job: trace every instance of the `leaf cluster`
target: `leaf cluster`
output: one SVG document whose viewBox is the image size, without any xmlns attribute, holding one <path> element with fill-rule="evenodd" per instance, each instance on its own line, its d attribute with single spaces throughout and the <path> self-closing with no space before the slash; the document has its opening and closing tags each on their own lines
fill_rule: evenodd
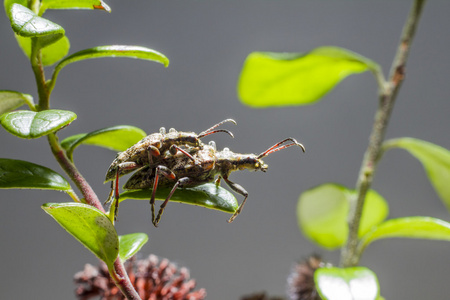
<svg viewBox="0 0 450 300">
<path fill-rule="evenodd" d="M 136 233 L 119 236 L 116 231 L 112 214 L 104 211 L 96 196 L 75 167 L 73 154 L 79 145 L 91 145 L 116 151 L 123 151 L 130 147 L 147 135 L 142 129 L 127 125 L 119 125 L 66 137 L 60 142 L 57 135 L 78 118 L 74 112 L 49 107 L 51 94 L 62 69 L 73 63 L 90 59 L 110 57 L 125 57 L 160 63 L 167 67 L 170 61 L 164 54 L 149 48 L 131 45 L 107 45 L 82 50 L 69 54 L 70 42 L 63 27 L 42 16 L 48 9 L 92 9 L 110 12 L 109 6 L 101 0 L 41 0 L 4 0 L 4 7 L 19 46 L 30 61 L 37 82 L 38 100 L 36 104 L 32 95 L 18 91 L 0 90 L 0 123 L 5 130 L 19 138 L 28 139 L 47 138 L 56 159 L 84 196 L 79 198 L 69 182 L 61 175 L 49 168 L 26 161 L 4 158 L 0 158 L 0 189 L 39 189 L 64 191 L 72 198 L 72 202 L 42 204 L 42 209 L 59 223 L 62 227 L 106 264 L 113 275 L 116 271 L 116 262 L 122 263 L 138 252 L 148 239 L 145 233 Z M 213 184 L 209 184 L 190 189 L 178 190 L 173 197 L 173 201 L 201 206 L 234 214 L 237 208 L 237 202 L 234 196 L 226 190 Z M 137 190 L 132 192 L 123 192 L 121 201 L 128 199 L 149 199 L 151 191 Z M 54 65 L 50 79 L 45 78 L 45 68 Z M 167 191 L 160 190 L 157 194 L 157 200 L 166 199 Z M 26 104 L 26 109 L 18 109 Z M 124 284 L 122 279 L 118 284 Z"/>
</svg>

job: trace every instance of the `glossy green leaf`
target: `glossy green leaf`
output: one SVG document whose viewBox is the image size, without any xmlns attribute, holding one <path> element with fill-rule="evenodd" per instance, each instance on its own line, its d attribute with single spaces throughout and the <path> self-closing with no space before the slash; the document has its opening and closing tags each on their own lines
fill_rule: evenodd
<svg viewBox="0 0 450 300">
<path fill-rule="evenodd" d="M 405 238 L 426 239 L 450 241 L 450 223 L 442 220 L 430 217 L 403 217 L 405 218 L 391 219 L 380 224 L 372 229 L 371 231 L 364 235 L 359 246 L 361 252 L 371 243 L 376 240 L 386 238 Z"/>
<path fill-rule="evenodd" d="M 375 273 L 366 267 L 358 267 L 344 268 L 331 267 L 327 268 L 320 268 L 315 271 L 314 278 L 317 290 L 323 300 L 375 300 L 379 299 L 379 285 L 377 277 Z"/>
<path fill-rule="evenodd" d="M 107 265 L 111 266 L 118 256 L 119 250 L 119 241 L 118 236 L 113 225 L 107 216 L 99 210 L 87 204 L 75 203 L 47 203 L 42 206 L 45 212 L 54 218 L 62 227 L 99 258 L 104 261 Z"/>
<path fill-rule="evenodd" d="M 69 183 L 60 175 L 54 171 L 46 167 L 35 164 L 30 162 L 19 160 L 0 158 L 0 188 L 5 189 L 17 188 L 22 189 L 45 189 L 66 191 L 71 189 Z"/>
<path fill-rule="evenodd" d="M 76 114 L 70 111 L 58 110 L 47 110 L 38 112 L 21 110 L 3 114 L 0 118 L 0 122 L 3 127 L 12 134 L 22 138 L 32 139 L 33 138 L 38 138 L 61 129 L 69 124 L 76 119 Z"/>
<path fill-rule="evenodd" d="M 381 73 L 378 65 L 372 61 L 348 50 L 336 47 L 319 47 L 305 54 L 301 53 L 288 53 L 254 52 L 249 55 L 244 63 L 238 84 L 238 96 L 244 104 L 255 107 L 283 106 L 312 104 L 317 101 L 336 86 L 343 79 L 352 74 L 364 72 L 370 70 L 376 73 Z"/>
<path fill-rule="evenodd" d="M 349 228 L 347 222 L 350 198 L 355 195 L 355 191 L 336 184 L 324 184 L 306 191 L 300 195 L 297 210 L 298 223 L 300 228 L 307 237 L 319 245 L 328 249 L 334 249 L 343 246 L 347 240 Z M 367 195 L 361 219 L 359 231 L 359 236 L 363 235 L 385 219 L 388 214 L 388 206 L 384 198 L 374 191 L 370 190 Z"/>
<path fill-rule="evenodd" d="M 2 90 L 0 90 L 0 115 L 6 112 L 8 112 L 13 110 L 25 104 L 33 105 L 33 99 L 31 95 L 18 92 L 14 91 Z"/>
<path fill-rule="evenodd" d="M 109 57 L 125 57 L 145 60 L 157 62 L 163 64 L 166 68 L 169 64 L 169 61 L 167 57 L 161 53 L 151 49 L 139 46 L 113 45 L 108 46 L 100 46 L 79 51 L 67 57 L 58 63 L 55 68 L 49 88 L 50 92 L 53 88 L 60 71 L 66 66 L 72 63 L 89 59 Z"/>
<path fill-rule="evenodd" d="M 41 56 L 42 62 L 44 66 L 49 66 L 57 62 L 67 55 L 70 47 L 70 43 L 68 38 L 65 35 L 64 37 L 52 44 L 46 47 L 41 50 Z M 25 37 L 20 36 L 16 34 L 15 36 L 18 43 L 21 48 L 26 56 L 30 59 L 31 53 L 31 38 Z"/>
<path fill-rule="evenodd" d="M 214 209 L 229 213 L 234 213 L 238 207 L 238 202 L 232 193 L 225 189 L 212 183 L 208 183 L 196 187 L 180 189 L 177 189 L 173 195 L 170 201 L 200 206 L 211 209 Z M 152 190 L 149 189 L 145 190 L 132 190 L 123 192 L 120 196 L 120 201 L 127 199 L 144 200 L 148 201 L 151 197 Z M 158 187 L 156 194 L 156 200 L 165 200 L 171 188 L 162 188 Z"/>
<path fill-rule="evenodd" d="M 13 4 L 9 7 L 9 11 L 8 15 L 10 19 L 12 28 L 17 35 L 30 38 L 39 38 L 39 46 L 44 47 L 56 42 L 64 36 L 65 31 L 61 26 L 48 20 L 38 16 L 32 11 L 23 5 L 17 4 Z"/>
<path fill-rule="evenodd" d="M 428 178 L 439 196 L 450 212 L 450 151 L 442 147 L 422 140 L 411 138 L 401 138 L 399 139 L 390 140 L 385 142 L 384 147 L 386 149 L 397 147 L 398 148 L 402 148 L 406 150 L 422 163 Z"/>
<path fill-rule="evenodd" d="M 40 11 L 39 15 L 41 15 L 48 9 L 97 9 L 104 10 L 108 12 L 112 12 L 110 8 L 106 3 L 101 0 L 42 0 L 41 5 Z"/>
<path fill-rule="evenodd" d="M 120 244 L 119 251 L 119 256 L 122 261 L 124 261 L 130 258 L 138 252 L 142 247 L 142 246 L 146 244 L 148 240 L 148 235 L 144 233 L 134 233 L 132 234 L 131 234 L 119 236 L 119 246 Z"/>
<path fill-rule="evenodd" d="M 66 150 L 69 157 L 72 158 L 72 155 L 75 148 L 82 144 L 93 145 L 110 149 L 119 152 L 127 149 L 146 136 L 145 132 L 139 128 L 127 125 L 120 125 L 101 129 L 88 133 L 78 134 L 64 139 L 61 143 L 62 147 Z"/>
<path fill-rule="evenodd" d="M 4 5 L 5 11 L 8 17 L 9 17 L 9 13 L 12 5 L 15 4 L 19 4 L 26 7 L 28 6 L 28 0 L 4 0 Z"/>
</svg>

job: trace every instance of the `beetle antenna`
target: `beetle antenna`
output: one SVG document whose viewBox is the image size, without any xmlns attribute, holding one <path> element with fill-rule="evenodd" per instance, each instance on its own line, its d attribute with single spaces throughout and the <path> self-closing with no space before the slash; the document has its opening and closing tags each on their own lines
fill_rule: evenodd
<svg viewBox="0 0 450 300">
<path fill-rule="evenodd" d="M 235 123 L 233 124 L 237 125 L 236 121 L 232 119 L 226 119 L 222 121 L 209 128 L 206 130 L 199 133 L 198 138 L 200 138 L 206 136 L 206 135 L 218 132 L 226 132 L 232 136 L 233 138 L 234 136 L 230 133 L 232 132 L 221 130 L 223 131 L 212 131 L 212 130 L 225 123 L 228 122 Z"/>
<path fill-rule="evenodd" d="M 234 138 L 234 136 L 232 132 L 228 130 L 224 129 L 219 129 L 221 130 L 216 130 L 208 132 L 203 132 L 198 135 L 197 138 L 199 138 L 199 139 L 211 134 L 213 134 L 219 132 L 224 132 L 228 134 L 233 138 Z"/>
<path fill-rule="evenodd" d="M 301 151 L 305 152 L 305 148 L 302 144 L 297 142 L 295 139 L 291 138 L 286 138 L 288 139 L 285 139 L 272 146 L 265 151 L 258 155 L 257 158 L 258 159 L 262 158 L 269 155 L 270 154 L 289 147 L 292 146 L 298 146 L 303 150 Z M 289 141 L 291 143 L 285 144 L 283 144 Z"/>
</svg>

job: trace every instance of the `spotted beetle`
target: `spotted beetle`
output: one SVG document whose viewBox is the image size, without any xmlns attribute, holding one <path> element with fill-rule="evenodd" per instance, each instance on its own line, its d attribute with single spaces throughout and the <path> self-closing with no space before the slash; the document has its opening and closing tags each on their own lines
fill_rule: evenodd
<svg viewBox="0 0 450 300">
<path fill-rule="evenodd" d="M 159 161 L 151 163 L 140 169 L 131 176 L 124 186 L 124 189 L 153 189 L 150 201 L 152 212 L 152 223 L 157 227 L 166 206 L 168 202 L 177 188 L 193 187 L 206 183 L 215 181 L 218 186 L 222 177 L 231 189 L 245 198 L 236 211 L 227 222 L 231 223 L 241 211 L 248 197 L 248 192 L 240 185 L 229 180 L 228 178 L 231 172 L 246 169 L 255 171 L 260 170 L 264 172 L 268 169 L 268 165 L 263 162 L 262 158 L 267 156 L 272 153 L 286 148 L 292 146 L 299 146 L 305 152 L 304 146 L 292 138 L 287 138 L 274 145 L 258 155 L 252 154 L 241 154 L 235 153 L 226 148 L 221 151 L 217 151 L 214 142 L 202 147 L 187 147 L 186 151 L 165 157 Z M 157 187 L 173 187 L 161 205 L 158 213 L 155 217 L 155 195 Z M 118 191 L 116 185 L 116 197 L 118 197 Z"/>
<path fill-rule="evenodd" d="M 106 174 L 104 182 L 112 181 L 111 187 L 111 191 L 105 203 L 108 203 L 113 199 L 113 193 L 118 200 L 118 187 L 119 177 L 137 170 L 165 158 L 166 156 L 174 155 L 179 152 L 184 153 L 185 156 L 192 160 L 193 158 L 184 148 L 189 147 L 195 149 L 201 149 L 204 145 L 200 139 L 211 134 L 220 132 L 224 132 L 234 137 L 230 131 L 225 129 L 215 129 L 219 126 L 227 122 L 236 123 L 233 119 L 226 119 L 203 131 L 198 134 L 191 132 L 179 132 L 172 127 L 167 134 L 164 127 L 161 127 L 159 133 L 154 133 L 147 136 L 131 147 L 124 151 L 119 153 L 111 164 Z M 119 201 L 117 200 L 114 219 L 117 215 L 118 205 Z"/>
</svg>

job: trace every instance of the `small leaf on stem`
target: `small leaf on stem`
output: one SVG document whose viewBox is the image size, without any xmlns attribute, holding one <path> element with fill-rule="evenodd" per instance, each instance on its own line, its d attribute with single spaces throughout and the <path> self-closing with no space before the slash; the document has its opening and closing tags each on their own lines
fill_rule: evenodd
<svg viewBox="0 0 450 300">
<path fill-rule="evenodd" d="M 0 158 L 0 188 L 5 189 L 17 188 L 20 189 L 45 189 L 67 191 L 71 189 L 69 183 L 59 174 L 49 168 L 25 161 L 19 160 Z"/>
<path fill-rule="evenodd" d="M 119 251 L 119 240 L 115 228 L 107 216 L 99 210 L 87 204 L 75 203 L 47 203 L 42 206 L 45 212 L 51 216 L 68 232 L 72 235 L 82 244 L 99 258 L 105 262 L 110 267 L 117 258 Z"/>
<path fill-rule="evenodd" d="M 317 48 L 307 53 L 288 53 L 254 52 L 249 55 L 243 65 L 238 84 L 238 96 L 244 104 L 255 107 L 302 105 L 312 104 L 317 101 L 336 86 L 340 81 L 350 75 L 371 70 L 377 77 L 382 77 L 380 67 L 374 62 L 349 50 L 331 46 Z"/>
<path fill-rule="evenodd" d="M 23 5 L 17 4 L 13 4 L 9 6 L 8 16 L 10 19 L 12 28 L 17 35 L 30 38 L 38 38 L 39 44 L 40 47 L 44 47 L 56 42 L 64 36 L 65 31 L 61 26 L 48 20 L 38 16 L 32 11 Z"/>
<path fill-rule="evenodd" d="M 340 185 L 334 184 L 324 184 L 306 191 L 300 195 L 297 210 L 298 223 L 300 228 L 308 238 L 324 248 L 333 249 L 343 246 L 347 240 L 348 236 L 348 216 L 349 202 L 356 192 Z M 374 226 L 382 222 L 388 216 L 388 206 L 384 198 L 373 190 L 370 190 L 367 195 L 364 207 L 359 230 L 359 237 L 367 232 Z"/>
<path fill-rule="evenodd" d="M 57 62 L 67 55 L 70 47 L 70 43 L 68 38 L 65 35 L 64 37 L 52 44 L 42 49 L 41 48 L 41 52 L 42 64 L 45 66 L 49 66 Z M 32 45 L 31 38 L 25 37 L 20 36 L 16 34 L 15 36 L 18 43 L 21 48 L 26 56 L 30 59 L 31 53 L 31 49 Z"/>
<path fill-rule="evenodd" d="M 238 202 L 232 193 L 225 189 L 212 183 L 207 183 L 202 185 L 190 188 L 177 189 L 173 195 L 170 201 L 200 206 L 211 209 L 214 209 L 229 213 L 234 213 L 238 207 Z M 143 200 L 149 200 L 151 197 L 152 189 L 146 189 L 144 190 L 131 190 L 123 192 L 120 196 L 120 202 L 126 199 Z M 163 188 L 158 187 L 156 194 L 156 200 L 165 200 L 170 191 L 171 188 Z"/>
<path fill-rule="evenodd" d="M 69 124 L 76 119 L 76 114 L 70 111 L 58 110 L 46 110 L 38 112 L 22 110 L 6 113 L 0 116 L 0 122 L 3 127 L 12 134 L 22 138 L 31 139 L 38 138 L 61 129 Z"/>
<path fill-rule="evenodd" d="M 400 138 L 386 141 L 382 147 L 386 150 L 392 148 L 402 148 L 406 150 L 417 159 L 421 162 L 426 172 L 428 178 L 449 212 L 450 212 L 450 151 L 440 146 L 422 140 L 411 138 Z"/>
<path fill-rule="evenodd" d="M 147 243 L 148 239 L 148 235 L 144 233 L 135 233 L 131 234 L 123 235 L 119 236 L 119 256 L 122 261 L 128 260 L 130 258 L 134 255 Z"/>
<path fill-rule="evenodd" d="M 322 299 L 327 300 L 354 300 L 358 299 L 373 300 L 379 299 L 379 285 L 377 277 L 375 273 L 366 267 L 354 267 L 348 268 L 327 267 L 323 268 L 320 268 L 315 271 L 314 279 L 315 279 L 317 289 Z"/>
<path fill-rule="evenodd" d="M 146 133 L 141 129 L 133 126 L 125 125 L 115 126 L 101 129 L 88 133 L 77 134 L 64 139 L 61 143 L 62 147 L 66 150 L 69 157 L 72 158 L 72 154 L 76 147 L 82 144 L 91 145 L 102 147 L 116 151 L 124 151 L 146 136 Z"/>
<path fill-rule="evenodd" d="M 39 15 L 41 15 L 48 9 L 97 9 L 104 10 L 108 12 L 112 12 L 110 8 L 104 1 L 100 0 L 42 0 Z"/>
<path fill-rule="evenodd" d="M 109 57 L 125 57 L 145 60 L 157 62 L 163 64 L 166 68 L 169 64 L 169 61 L 167 57 L 161 53 L 145 47 L 137 46 L 113 45 L 108 46 L 100 46 L 79 51 L 67 57 L 58 63 L 55 67 L 49 87 L 50 92 L 53 88 L 60 71 L 66 66 L 72 63 L 89 59 Z"/>
<path fill-rule="evenodd" d="M 14 91 L 2 90 L 0 90 L 0 115 L 6 112 L 12 111 L 13 110 L 25 104 L 29 104 L 29 105 L 33 106 L 33 99 L 31 95 L 18 92 Z"/>
<path fill-rule="evenodd" d="M 388 238 L 404 238 L 427 239 L 447 241 L 450 241 L 450 223 L 436 218 L 428 217 L 419 217 L 407 217 L 388 220 L 374 227 L 371 231 L 364 235 L 359 244 L 360 254 L 371 243 L 379 239 Z"/>
</svg>

